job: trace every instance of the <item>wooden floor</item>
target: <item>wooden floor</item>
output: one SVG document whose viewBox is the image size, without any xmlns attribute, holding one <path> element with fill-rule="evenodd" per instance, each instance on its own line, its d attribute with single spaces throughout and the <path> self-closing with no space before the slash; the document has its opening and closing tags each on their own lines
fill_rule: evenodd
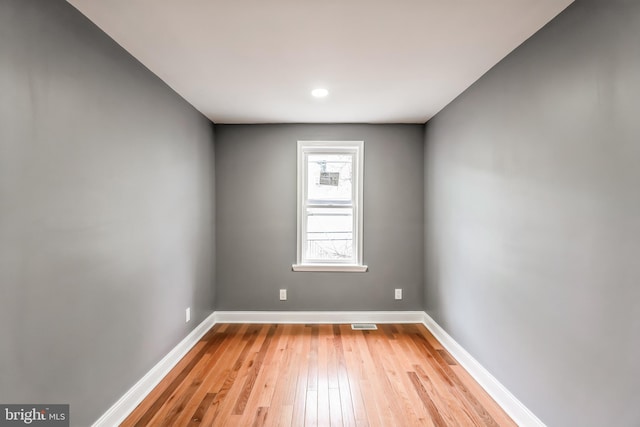
<svg viewBox="0 0 640 427">
<path fill-rule="evenodd" d="M 213 327 L 121 425 L 128 426 L 347 426 L 516 426 L 513 422 L 455 361 L 422 325 L 378 325 L 378 331 L 352 331 L 349 325 L 258 325 L 220 324 Z"/>
</svg>

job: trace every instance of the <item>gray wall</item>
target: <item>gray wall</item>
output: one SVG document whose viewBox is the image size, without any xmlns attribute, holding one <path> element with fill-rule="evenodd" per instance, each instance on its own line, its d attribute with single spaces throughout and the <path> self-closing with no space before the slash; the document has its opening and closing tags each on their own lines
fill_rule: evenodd
<svg viewBox="0 0 640 427">
<path fill-rule="evenodd" d="M 213 309 L 213 233 L 214 209 L 212 124 L 63 0 L 1 0 L 0 13 L 0 403 L 70 403 L 72 426 L 89 426 Z M 191 323 L 185 324 L 185 308 L 190 305 L 194 311 Z"/>
<path fill-rule="evenodd" d="M 217 240 L 216 310 L 422 310 L 423 288 L 423 203 L 424 195 L 423 172 L 423 125 L 216 125 L 216 192 Z M 368 273 L 325 273 L 291 272 L 291 266 L 296 260 L 296 153 L 298 140 L 364 140 L 364 261 L 369 267 Z M 404 289 L 404 300 L 393 300 L 393 290 L 396 286 Z M 279 288 L 288 288 L 288 301 L 278 301 Z"/>
<path fill-rule="evenodd" d="M 640 190 L 640 2 L 629 0 L 579 0 L 492 70 L 427 124 L 425 158 L 427 244 L 425 305 L 428 312 L 513 393 L 549 426 L 640 426 Z"/>
</svg>

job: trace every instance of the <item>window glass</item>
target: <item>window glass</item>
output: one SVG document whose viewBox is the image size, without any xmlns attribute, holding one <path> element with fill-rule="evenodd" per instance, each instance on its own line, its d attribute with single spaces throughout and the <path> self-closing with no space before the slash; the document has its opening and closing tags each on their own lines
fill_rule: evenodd
<svg viewBox="0 0 640 427">
<path fill-rule="evenodd" d="M 331 260 L 336 261 L 353 259 L 354 255 L 353 248 L 353 208 L 309 208 L 307 212 L 306 242 L 307 240 L 306 258 L 310 260 Z"/>
<path fill-rule="evenodd" d="M 353 195 L 352 186 L 352 155 L 348 154 L 343 155 L 337 154 L 309 154 L 307 162 L 308 177 L 307 178 L 307 194 L 308 200 L 323 200 L 350 201 Z"/>
</svg>

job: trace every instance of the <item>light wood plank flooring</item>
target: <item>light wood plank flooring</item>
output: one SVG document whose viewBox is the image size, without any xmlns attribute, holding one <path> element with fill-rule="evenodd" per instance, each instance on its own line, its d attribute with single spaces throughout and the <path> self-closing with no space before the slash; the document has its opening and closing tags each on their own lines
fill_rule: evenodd
<svg viewBox="0 0 640 427">
<path fill-rule="evenodd" d="M 349 325 L 294 325 L 218 324 L 210 330 L 131 414 L 122 426 L 395 426 L 516 426 L 501 409 L 457 363 L 423 325 L 378 325 L 378 331 L 352 331 Z"/>
</svg>

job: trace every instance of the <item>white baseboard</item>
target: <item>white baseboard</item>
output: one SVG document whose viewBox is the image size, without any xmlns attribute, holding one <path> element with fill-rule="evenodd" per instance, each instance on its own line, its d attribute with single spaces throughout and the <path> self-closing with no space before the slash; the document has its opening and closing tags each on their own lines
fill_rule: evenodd
<svg viewBox="0 0 640 427">
<path fill-rule="evenodd" d="M 539 419 L 512 394 L 458 343 L 439 325 L 427 314 L 423 312 L 424 317 L 423 322 L 426 327 L 443 346 L 459 363 L 484 389 L 520 427 L 546 427 L 544 423 Z"/>
<path fill-rule="evenodd" d="M 215 323 L 215 313 L 212 313 L 191 332 L 143 377 L 132 387 L 110 408 L 94 423 L 92 427 L 109 427 L 118 426 L 154 388 L 204 335 Z"/>
<path fill-rule="evenodd" d="M 380 323 L 423 323 L 424 311 L 217 311 L 215 314 L 215 323 L 263 323 L 332 324 L 361 323 L 365 322 Z"/>
</svg>

